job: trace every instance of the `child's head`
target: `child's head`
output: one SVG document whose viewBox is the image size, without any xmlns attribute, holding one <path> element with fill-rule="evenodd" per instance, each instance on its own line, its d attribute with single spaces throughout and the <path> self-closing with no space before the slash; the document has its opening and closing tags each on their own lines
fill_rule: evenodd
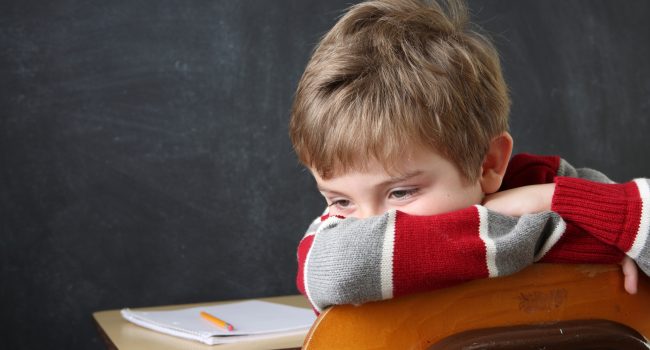
<svg viewBox="0 0 650 350">
<path fill-rule="evenodd" d="M 315 50 L 298 86 L 291 116 L 290 135 L 299 159 L 312 170 L 317 180 L 327 181 L 352 173 L 376 173 L 378 166 L 388 175 L 404 175 L 404 164 L 429 153 L 453 165 L 461 183 L 468 186 L 479 182 L 486 157 L 494 140 L 506 133 L 510 101 L 500 68 L 498 56 L 492 44 L 482 35 L 469 29 L 467 10 L 462 4 L 450 1 L 446 11 L 436 3 L 430 4 L 414 0 L 367 1 L 352 7 L 325 36 Z"/>
</svg>

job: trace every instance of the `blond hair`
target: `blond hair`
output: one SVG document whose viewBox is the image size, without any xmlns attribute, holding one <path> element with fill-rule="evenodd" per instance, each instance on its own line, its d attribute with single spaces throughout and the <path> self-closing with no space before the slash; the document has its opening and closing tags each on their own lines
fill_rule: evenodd
<svg viewBox="0 0 650 350">
<path fill-rule="evenodd" d="M 510 102 L 500 66 L 497 51 L 485 36 L 469 28 L 467 8 L 461 2 L 449 1 L 446 8 L 434 2 L 429 4 L 414 0 L 370 1 L 353 6 L 322 39 L 316 48 L 299 82 L 291 113 L 290 134 L 294 148 L 301 162 L 326 178 L 351 170 L 362 170 L 373 160 L 379 161 L 386 169 L 392 169 L 415 148 L 433 150 L 455 164 L 465 179 L 471 181 L 477 179 L 482 162 L 492 138 L 507 130 Z"/>
</svg>

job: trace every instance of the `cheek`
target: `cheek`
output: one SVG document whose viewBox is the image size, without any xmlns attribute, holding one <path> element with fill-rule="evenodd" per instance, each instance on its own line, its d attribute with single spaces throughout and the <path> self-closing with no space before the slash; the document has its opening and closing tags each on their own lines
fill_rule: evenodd
<svg viewBox="0 0 650 350">
<path fill-rule="evenodd" d="M 436 193 L 431 193 L 424 195 L 417 200 L 404 207 L 399 209 L 400 210 L 412 215 L 421 215 L 423 216 L 440 214 L 462 209 L 476 204 L 480 204 L 482 196 L 480 191 L 470 187 L 452 191 L 443 191 Z"/>
<path fill-rule="evenodd" d="M 457 205 L 452 199 L 451 196 L 442 195 L 440 196 L 429 196 L 420 198 L 399 209 L 400 210 L 412 215 L 426 216 L 444 213 L 454 210 Z"/>
</svg>

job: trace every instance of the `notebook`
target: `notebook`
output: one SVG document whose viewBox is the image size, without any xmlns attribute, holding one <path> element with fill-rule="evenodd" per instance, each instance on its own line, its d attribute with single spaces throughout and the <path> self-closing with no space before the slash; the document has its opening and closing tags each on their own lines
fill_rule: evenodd
<svg viewBox="0 0 650 350">
<path fill-rule="evenodd" d="M 137 311 L 126 308 L 121 311 L 122 317 L 135 324 L 156 331 L 178 337 L 199 341 L 210 345 L 230 343 L 293 335 L 305 334 L 316 319 L 314 312 L 309 309 L 255 300 L 246 301 L 210 306 L 189 308 L 167 311 Z M 200 315 L 201 310 L 213 315 L 235 326 L 233 331 L 227 331 L 219 328 L 209 321 L 204 319 Z"/>
</svg>

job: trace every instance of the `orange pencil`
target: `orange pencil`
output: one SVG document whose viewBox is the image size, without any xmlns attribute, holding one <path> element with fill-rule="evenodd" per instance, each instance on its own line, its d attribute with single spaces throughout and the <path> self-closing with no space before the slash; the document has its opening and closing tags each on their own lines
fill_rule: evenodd
<svg viewBox="0 0 650 350">
<path fill-rule="evenodd" d="M 203 318 L 211 322 L 219 327 L 228 331 L 233 331 L 234 327 L 230 324 L 206 312 L 202 311 L 201 310 L 200 314 Z"/>
</svg>

